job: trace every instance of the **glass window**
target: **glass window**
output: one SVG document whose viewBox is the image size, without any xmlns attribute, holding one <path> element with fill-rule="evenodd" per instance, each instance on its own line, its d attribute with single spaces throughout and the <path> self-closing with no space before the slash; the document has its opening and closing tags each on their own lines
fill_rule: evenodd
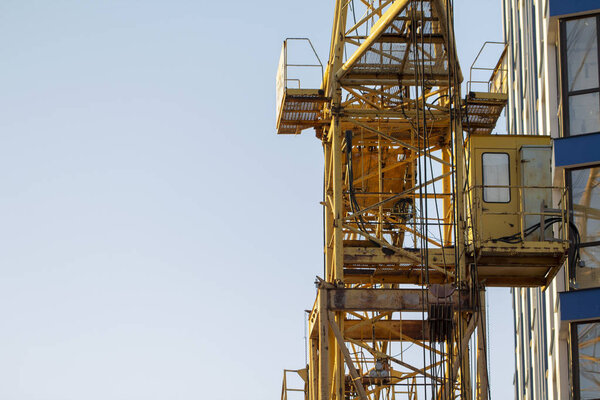
<svg viewBox="0 0 600 400">
<path fill-rule="evenodd" d="M 567 52 L 568 72 L 568 87 L 569 91 L 574 91 L 594 88 L 599 86 L 598 63 L 598 51 L 596 17 L 585 18 L 566 21 Z"/>
<path fill-rule="evenodd" d="M 484 153 L 482 156 L 483 182 L 483 198 L 485 202 L 492 203 L 506 203 L 510 202 L 510 190 L 509 155 L 505 153 Z"/>
<path fill-rule="evenodd" d="M 583 262 L 580 266 L 575 266 L 575 275 L 577 287 L 579 289 L 593 288 L 600 286 L 600 267 L 599 263 L 600 255 L 600 246 L 588 246 L 579 248 L 580 257 Z"/>
<path fill-rule="evenodd" d="M 578 375 L 580 400 L 592 400 L 600 398 L 600 323 L 589 323 L 587 324 L 576 324 L 577 334 L 578 366 Z"/>
<path fill-rule="evenodd" d="M 596 132 L 600 132 L 600 93 L 596 92 L 597 93 L 591 93 L 569 96 L 569 129 L 570 135 L 576 135 Z"/>
<path fill-rule="evenodd" d="M 576 225 L 579 231 L 582 243 L 600 241 L 600 167 L 575 170 L 571 171 L 571 187 L 573 203 L 573 221 Z"/>
<path fill-rule="evenodd" d="M 567 20 L 561 23 L 561 39 L 563 79 L 564 128 L 566 136 L 600 132 L 600 56 L 598 39 L 600 24 L 600 16 L 596 15 L 586 17 Z"/>
<path fill-rule="evenodd" d="M 577 286 L 580 289 L 600 286 L 600 242 L 600 207 L 600 167 L 575 170 L 570 172 L 571 184 L 573 221 L 580 235 L 581 246 L 579 252 L 582 263 L 572 266 Z"/>
</svg>

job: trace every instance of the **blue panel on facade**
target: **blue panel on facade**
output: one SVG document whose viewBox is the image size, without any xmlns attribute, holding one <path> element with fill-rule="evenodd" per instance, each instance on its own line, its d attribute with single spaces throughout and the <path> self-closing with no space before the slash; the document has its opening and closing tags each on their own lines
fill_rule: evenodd
<svg viewBox="0 0 600 400">
<path fill-rule="evenodd" d="M 584 321 L 600 319 L 600 288 L 593 288 L 591 289 L 587 289 L 568 292 L 563 292 L 559 294 L 560 300 L 561 320 L 567 322 Z"/>
<path fill-rule="evenodd" d="M 600 6 L 598 0 L 550 0 L 550 14 L 552 17 L 591 11 L 596 10 L 600 10 Z"/>
<path fill-rule="evenodd" d="M 554 155 L 556 167 L 567 167 L 571 168 L 587 166 L 596 164 L 600 164 L 600 133 L 589 134 L 557 139 L 554 140 Z"/>
</svg>

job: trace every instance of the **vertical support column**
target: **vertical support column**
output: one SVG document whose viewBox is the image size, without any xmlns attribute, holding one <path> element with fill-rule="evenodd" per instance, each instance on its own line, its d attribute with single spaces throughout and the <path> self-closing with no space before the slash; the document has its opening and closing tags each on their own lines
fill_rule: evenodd
<svg viewBox="0 0 600 400">
<path fill-rule="evenodd" d="M 339 36 L 339 29 L 342 10 L 343 6 L 342 4 L 342 0 L 336 0 L 335 3 L 334 15 L 332 27 L 332 38 L 330 48 L 329 59 L 328 57 L 329 62 L 324 77 L 323 88 L 326 92 L 326 97 L 332 97 L 334 88 L 334 84 L 336 83 L 335 76 L 336 69 L 332 69 L 332 60 L 334 60 L 336 56 L 336 52 L 338 51 L 337 40 Z"/>
<path fill-rule="evenodd" d="M 458 272 L 457 277 L 464 282 L 466 282 L 467 276 L 466 261 L 464 255 L 463 249 L 465 249 L 465 235 L 464 233 L 466 225 L 465 214 L 465 199 L 464 188 L 466 176 L 465 175 L 465 166 L 463 132 L 461 122 L 457 115 L 453 115 L 454 160 L 455 166 L 455 188 L 454 192 L 456 233 L 455 242 L 455 247 L 459 256 L 457 268 Z M 460 102 L 460 97 L 456 94 L 456 101 Z"/>
<path fill-rule="evenodd" d="M 488 400 L 488 383 L 486 345 L 486 328 L 485 295 L 485 291 L 481 290 L 479 294 L 480 300 L 480 304 L 479 317 L 477 327 L 477 351 L 476 355 L 477 367 L 477 387 L 476 400 Z"/>
<path fill-rule="evenodd" d="M 309 370 L 308 378 L 309 380 L 309 400 L 318 400 L 319 378 L 319 358 L 318 354 L 319 340 L 311 338 L 310 341 L 310 347 Z"/>
<path fill-rule="evenodd" d="M 468 344 L 471 337 L 473 331 L 469 328 L 464 315 L 459 318 L 463 327 L 464 336 L 463 341 L 465 342 L 461 343 L 462 350 L 461 353 L 462 358 L 460 365 L 461 392 L 465 396 L 460 398 L 468 399 L 472 399 L 471 380 L 470 355 L 470 349 Z M 475 314 L 471 318 L 476 318 Z"/>
<path fill-rule="evenodd" d="M 461 287 L 471 287 L 476 283 L 472 281 L 473 276 L 467 276 L 467 272 L 465 234 L 466 224 L 465 211 L 465 194 L 464 190 L 465 186 L 466 174 L 463 133 L 461 121 L 458 114 L 452 114 L 452 133 L 454 149 L 455 185 L 454 192 L 455 212 L 454 217 L 456 228 L 455 246 L 458 256 L 456 268 L 457 268 L 457 284 Z M 460 369 L 461 393 L 465 399 L 472 399 L 472 391 L 470 357 L 470 350 L 468 344 L 469 339 L 475 328 L 473 319 L 478 317 L 475 314 L 471 316 L 472 321 L 469 325 L 467 322 L 468 314 L 464 313 L 458 317 L 461 325 L 462 323 L 462 331 L 465 336 L 462 340 L 467 341 L 461 344 L 462 351 Z M 452 87 L 451 91 L 454 97 L 454 104 L 460 104 L 460 87 Z"/>
<path fill-rule="evenodd" d="M 343 204 L 342 181 L 342 169 L 343 165 L 342 152 L 342 135 L 339 116 L 333 115 L 325 145 L 326 193 L 328 197 L 325 221 L 325 280 L 332 283 L 338 280 L 343 280 L 344 268 L 344 233 L 342 229 Z M 326 343 L 331 350 L 326 362 L 321 360 L 319 376 L 327 375 L 327 397 L 321 397 L 317 400 L 328 400 L 331 393 L 335 396 L 332 400 L 338 398 L 343 399 L 344 380 L 345 376 L 342 355 L 337 346 L 333 336 L 325 326 L 326 331 L 319 331 L 319 343 Z M 320 305 L 319 318 L 323 318 L 327 326 L 327 289 L 319 289 Z M 341 311 L 336 314 L 338 325 L 343 333 L 344 316 Z M 320 386 L 319 395 L 324 396 L 325 389 Z"/>
<path fill-rule="evenodd" d="M 331 267 L 333 280 L 343 281 L 343 238 L 342 219 L 344 215 L 343 190 L 342 172 L 343 168 L 342 139 L 343 134 L 341 124 L 342 87 L 335 77 L 335 73 L 341 66 L 343 62 L 345 38 L 345 31 L 348 3 L 343 0 L 336 0 L 336 7 L 334 24 L 332 36 L 332 45 L 327 77 L 327 93 L 331 98 L 331 110 L 332 120 L 329 138 L 331 145 L 332 174 L 333 228 L 333 246 Z M 330 376 L 333 381 L 333 391 L 335 400 L 344 400 L 345 376 L 344 362 L 340 348 L 345 345 L 342 340 L 339 346 L 333 347 L 333 363 Z M 336 323 L 340 331 L 344 332 L 343 324 L 344 318 L 344 312 L 337 312 L 336 317 Z M 331 334 L 330 343 L 334 344 L 337 339 Z M 325 321 L 328 321 L 326 308 L 323 314 Z"/>
<path fill-rule="evenodd" d="M 340 124 L 340 117 L 334 114 L 330 133 L 332 145 L 332 155 L 333 195 L 333 260 L 332 271 L 334 280 L 343 280 L 343 236 L 342 223 L 343 211 L 342 172 L 342 166 L 343 162 L 342 153 L 342 134 Z"/>
<path fill-rule="evenodd" d="M 443 243 L 445 247 L 451 244 L 452 236 L 452 207 L 450 195 L 445 195 L 443 198 L 443 221 L 444 225 L 443 232 Z M 451 183 L 451 176 L 445 176 L 442 181 L 442 190 L 444 194 L 448 194 L 452 192 Z M 451 159 L 451 150 L 449 146 L 445 146 L 441 148 L 443 161 L 450 163 Z M 450 165 L 442 164 L 442 174 L 444 175 L 449 173 L 451 168 Z"/>
<path fill-rule="evenodd" d="M 438 399 L 443 400 L 452 399 L 453 397 L 448 389 L 448 386 L 452 386 L 455 379 L 453 368 L 453 361 L 454 357 L 448 356 L 445 361 L 445 377 L 444 375 L 445 382 L 449 382 L 445 385 L 441 385 L 438 391 Z M 454 351 L 454 347 L 453 343 L 447 341 L 444 343 L 445 349 L 445 353 L 450 356 Z"/>
<path fill-rule="evenodd" d="M 324 184 L 325 200 L 324 227 L 325 231 L 324 235 L 325 241 L 324 245 L 325 259 L 325 275 L 323 278 L 327 281 L 333 281 L 334 269 L 332 266 L 334 258 L 334 229 L 333 190 L 333 160 L 331 134 L 328 134 L 325 138 L 324 145 L 324 165 L 325 169 Z"/>
<path fill-rule="evenodd" d="M 330 327 L 329 336 L 329 341 L 330 357 L 329 361 L 330 369 L 330 383 L 329 392 L 331 396 L 331 400 L 339 400 L 344 397 L 340 397 L 340 390 L 343 390 L 344 366 L 343 361 L 341 358 L 341 352 L 337 343 L 337 338 L 335 338 Z M 327 311 L 323 314 L 327 316 Z M 339 320 L 337 321 L 339 325 Z"/>
<path fill-rule="evenodd" d="M 379 135 L 378 140 L 377 166 L 378 170 L 378 193 L 379 191 L 378 202 L 381 203 L 383 199 L 381 194 L 382 194 L 384 190 L 383 183 L 383 174 L 382 170 L 383 158 L 382 151 L 381 138 Z M 379 239 L 383 239 L 382 231 L 383 223 L 383 207 L 381 204 L 378 208 L 378 220 L 377 231 L 376 235 Z"/>
<path fill-rule="evenodd" d="M 319 332 L 318 338 L 319 354 L 318 379 L 318 400 L 330 400 L 330 376 L 329 337 L 329 327 L 327 311 L 327 299 L 326 290 L 320 289 L 318 294 L 319 304 L 318 328 Z"/>
<path fill-rule="evenodd" d="M 329 61 L 324 83 L 327 96 L 331 97 L 330 111 L 332 119 L 328 133 L 325 140 L 326 192 L 331 196 L 329 200 L 332 204 L 328 204 L 331 210 L 331 215 L 326 215 L 326 273 L 325 279 L 330 282 L 338 279 L 343 280 L 343 241 L 342 220 L 343 214 L 342 175 L 343 162 L 342 147 L 342 133 L 340 116 L 342 89 L 334 74 L 340 67 L 343 61 L 346 19 L 348 6 L 344 0 L 336 0 L 331 47 Z M 330 246 L 332 251 L 327 251 Z"/>
</svg>

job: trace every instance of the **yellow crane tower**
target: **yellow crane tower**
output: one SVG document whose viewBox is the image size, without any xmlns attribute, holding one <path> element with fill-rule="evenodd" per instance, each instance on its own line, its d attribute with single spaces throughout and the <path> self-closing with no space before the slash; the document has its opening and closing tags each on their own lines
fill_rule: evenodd
<svg viewBox="0 0 600 400">
<path fill-rule="evenodd" d="M 305 400 L 470 399 L 488 399 L 484 294 L 484 286 L 546 286 L 564 261 L 568 245 L 568 224 L 564 211 L 564 188 L 552 188 L 545 174 L 532 174 L 529 164 L 547 171 L 549 138 L 490 134 L 506 102 L 506 66 L 502 57 L 482 92 L 471 92 L 462 100 L 460 87 L 463 78 L 457 57 L 450 0 L 336 0 L 330 51 L 320 88 L 293 88 L 287 60 L 288 40 L 284 42 L 277 78 L 277 133 L 294 134 L 313 127 L 324 148 L 325 273 L 318 281 L 318 293 L 309 317 L 308 366 L 296 371 L 305 383 L 300 391 Z M 288 387 L 285 370 L 282 400 L 295 390 Z M 559 207 L 550 209 L 558 197 Z M 474 349 L 468 343 L 475 337 Z"/>
</svg>

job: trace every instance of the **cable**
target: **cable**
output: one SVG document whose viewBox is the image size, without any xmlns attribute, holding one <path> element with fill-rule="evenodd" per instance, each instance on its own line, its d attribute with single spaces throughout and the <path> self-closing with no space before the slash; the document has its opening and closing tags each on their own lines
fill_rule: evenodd
<svg viewBox="0 0 600 400">
<path fill-rule="evenodd" d="M 570 242 L 574 245 L 569 248 L 569 258 L 573 260 L 575 265 L 579 265 L 581 260 L 580 250 L 581 238 L 578 228 L 572 221 L 569 221 L 569 226 L 571 229 L 569 233 L 573 236 Z M 541 229 L 541 223 L 536 223 L 523 231 L 523 238 L 521 238 L 521 233 L 519 232 L 512 235 L 491 239 L 492 242 L 502 242 L 510 244 L 516 244 L 521 243 L 523 239 L 533 234 L 536 230 Z M 551 226 L 557 223 L 562 222 L 562 218 L 558 217 L 550 217 L 543 222 L 545 226 L 544 231 L 548 229 Z"/>
<path fill-rule="evenodd" d="M 360 208 L 358 202 L 356 201 L 354 185 L 353 170 L 352 145 L 352 131 L 348 129 L 345 133 L 346 147 L 346 151 L 347 157 L 346 157 L 348 173 L 350 203 L 353 214 L 360 213 Z M 365 223 L 361 213 L 356 218 L 357 224 L 360 230 L 367 234 Z"/>
<path fill-rule="evenodd" d="M 355 214 L 359 214 L 355 218 L 359 230 L 368 236 L 369 235 L 367 231 L 366 224 L 360 211 L 360 207 L 356 199 L 355 193 L 353 173 L 352 141 L 352 137 L 353 133 L 350 129 L 345 132 L 346 150 L 347 158 L 346 156 L 348 178 L 348 182 L 351 211 Z M 387 255 L 391 255 L 395 253 L 392 249 L 385 247 L 378 243 L 372 240 L 368 240 L 377 246 L 382 248 L 383 253 Z"/>
</svg>

